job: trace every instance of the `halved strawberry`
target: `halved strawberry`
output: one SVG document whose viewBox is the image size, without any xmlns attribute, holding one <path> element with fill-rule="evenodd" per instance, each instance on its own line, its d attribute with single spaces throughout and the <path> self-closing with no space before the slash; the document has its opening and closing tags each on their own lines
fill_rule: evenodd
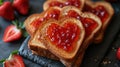
<svg viewBox="0 0 120 67">
<path fill-rule="evenodd" d="M 1 61 L 2 64 L 3 62 L 3 67 L 25 67 L 25 65 L 21 56 L 17 54 L 19 52 L 17 51 L 13 51 L 10 55 L 8 59 L 4 60 Z"/>
<path fill-rule="evenodd" d="M 117 51 L 116 56 L 119 61 L 120 59 L 120 48 L 118 48 Z"/>
<path fill-rule="evenodd" d="M 20 29 L 18 29 L 15 25 L 11 25 L 9 26 L 5 29 L 5 30 L 3 38 L 4 43 L 5 42 L 9 42 L 20 39 L 22 35 L 22 33 Z"/>
<path fill-rule="evenodd" d="M 23 60 L 21 56 L 17 54 L 13 54 L 15 55 L 11 55 L 4 63 L 4 67 L 25 67 Z"/>
<path fill-rule="evenodd" d="M 22 35 L 26 37 L 26 32 L 24 30 L 25 28 L 22 22 L 14 21 L 13 22 L 14 25 L 9 25 L 5 30 L 3 37 L 3 41 L 5 42 L 9 42 L 13 41 L 18 40 L 22 37 Z"/>
</svg>

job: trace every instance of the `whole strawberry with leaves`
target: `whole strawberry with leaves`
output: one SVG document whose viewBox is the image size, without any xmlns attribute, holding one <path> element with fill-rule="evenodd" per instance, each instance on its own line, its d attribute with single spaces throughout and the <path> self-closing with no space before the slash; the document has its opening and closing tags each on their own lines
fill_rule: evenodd
<svg viewBox="0 0 120 67">
<path fill-rule="evenodd" d="M 0 16 L 4 18 L 5 19 L 10 20 L 14 20 L 15 16 L 14 18 L 14 10 L 12 6 L 11 2 L 7 1 L 3 2 L 3 0 L 0 0 Z"/>
<path fill-rule="evenodd" d="M 16 11 L 23 15 L 27 15 L 29 10 L 29 0 L 13 0 L 13 6 L 15 10 L 18 10 Z"/>
<path fill-rule="evenodd" d="M 23 23 L 22 22 L 18 22 L 17 20 L 15 21 L 13 21 L 13 25 L 11 25 L 7 26 L 4 32 L 3 39 L 4 42 L 11 42 L 17 40 L 19 40 L 22 36 L 27 37 L 27 35 L 28 35 L 26 31 Z"/>
</svg>

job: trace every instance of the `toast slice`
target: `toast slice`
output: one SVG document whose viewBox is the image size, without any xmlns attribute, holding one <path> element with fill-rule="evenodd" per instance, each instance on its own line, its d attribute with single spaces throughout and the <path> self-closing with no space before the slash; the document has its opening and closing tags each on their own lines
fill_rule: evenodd
<svg viewBox="0 0 120 67">
<path fill-rule="evenodd" d="M 101 22 L 100 22 L 100 19 L 96 15 L 92 14 L 91 13 L 89 14 L 89 13 L 88 14 L 86 13 L 86 15 L 85 14 L 82 14 L 82 12 L 80 12 L 80 10 L 74 7 L 70 7 L 71 8 L 67 7 L 67 8 L 64 7 L 63 10 L 61 11 L 62 14 L 59 15 L 61 15 L 64 14 L 67 11 L 68 12 L 69 10 L 74 10 L 78 12 L 78 14 L 80 14 L 81 16 L 88 17 L 89 18 L 90 17 L 91 19 L 95 19 L 95 21 L 97 21 L 97 22 L 99 26 L 95 29 L 95 31 L 92 33 L 91 37 L 87 40 L 85 38 L 86 42 L 83 43 L 90 43 L 86 41 L 90 41 L 91 42 L 90 40 L 91 40 L 92 37 L 100 28 L 101 27 Z M 36 41 L 36 39 L 31 39 L 31 40 L 35 40 L 33 42 L 36 41 L 35 43 L 32 43 L 32 41 L 29 41 L 29 47 L 31 47 L 32 48 L 33 46 L 36 46 L 36 48 L 30 50 L 33 50 L 35 52 L 38 53 L 39 55 L 43 53 L 48 53 L 48 51 L 45 50 L 46 50 L 40 47 L 41 44 L 39 42 Z M 77 62 L 78 64 L 79 62 L 75 61 L 75 58 L 73 60 L 65 60 L 65 59 L 60 59 L 62 61 L 63 64 L 70 67 L 71 65 L 77 64 L 75 63 L 73 64 L 73 62 Z M 81 46 L 82 48 L 80 48 L 81 49 L 79 53 L 80 53 L 80 57 L 81 57 L 82 51 L 85 50 L 87 47 L 85 46 L 85 44 L 84 45 L 82 44 L 83 46 Z M 45 55 L 44 54 L 40 56 L 46 56 L 46 57 L 50 55 Z M 39 43 L 40 45 L 37 47 L 37 45 L 35 43 Z M 45 51 L 40 53 L 39 50 L 42 49 L 42 51 Z M 81 60 L 82 58 L 81 58 L 80 61 L 83 61 Z M 52 58 L 52 59 L 55 59 L 55 58 Z M 67 8 L 69 8 L 68 10 Z M 32 46 L 31 44 L 33 44 Z M 36 49 L 38 49 L 37 51 Z M 48 57 L 49 59 L 50 57 Z M 78 67 L 79 65 L 77 65 Z M 64 11 L 65 10 L 65 12 Z M 74 9 L 73 8 L 74 8 Z M 95 18 L 96 18 L 96 19 Z M 97 18 L 98 18 L 98 19 Z M 37 36 L 37 35 L 36 35 Z M 90 40 L 89 40 L 90 39 Z M 30 43 L 31 42 L 31 43 Z M 87 46 L 88 46 L 88 45 Z M 78 55 L 79 55 L 79 54 Z M 74 60 L 74 61 L 73 60 Z"/>
<path fill-rule="evenodd" d="M 86 35 L 83 43 L 86 44 L 88 43 L 89 45 L 91 41 L 92 43 L 91 39 L 93 39 L 94 35 L 96 35 L 98 33 L 102 26 L 102 22 L 101 22 L 100 18 L 93 14 L 89 12 L 82 12 L 77 8 L 73 6 L 66 6 L 68 7 L 64 7 L 61 12 L 60 16 L 63 17 L 61 16 L 66 16 L 70 17 L 75 18 L 81 21 L 85 29 Z"/>
<path fill-rule="evenodd" d="M 41 15 L 43 14 L 34 14 L 30 16 L 24 21 L 24 23 L 25 27 L 29 35 L 32 36 L 36 29 L 33 25 L 31 25 L 32 22 L 36 22 L 34 20 L 41 18 L 42 18 Z"/>
<path fill-rule="evenodd" d="M 43 42 L 41 42 L 42 41 L 37 39 L 37 36 L 34 36 L 30 38 L 30 40 L 28 41 L 28 46 L 30 50 L 32 51 L 32 53 L 39 55 L 39 56 L 46 57 L 54 60 L 59 60 L 59 58 L 55 56 L 54 54 L 52 54 L 50 51 L 49 52 L 47 48 L 44 46 Z M 35 34 L 38 34 L 37 30 Z M 33 38 L 34 37 L 34 38 Z"/>
<path fill-rule="evenodd" d="M 72 59 L 72 64 L 71 63 L 71 61 L 67 61 L 63 62 L 65 61 L 61 59 L 61 60 L 64 64 L 68 66 L 69 65 L 72 65 L 73 64 L 75 66 L 73 67 L 78 67 L 81 63 L 83 55 L 84 55 L 85 51 L 89 45 L 92 41 L 94 36 L 98 33 L 101 28 L 102 24 L 101 20 L 99 19 L 100 18 L 95 15 L 91 13 L 87 12 L 84 13 L 79 10 L 78 8 L 71 6 L 66 6 L 68 7 L 64 7 L 61 12 L 63 14 L 60 14 L 61 18 L 63 16 L 75 18 L 81 21 L 85 29 L 85 32 L 90 34 L 86 34 L 85 37 L 85 38 L 80 48 L 76 58 L 73 60 Z M 91 29 L 92 26 L 92 30 L 90 32 L 89 29 Z"/>
<path fill-rule="evenodd" d="M 46 43 L 48 42 L 47 40 L 44 41 L 44 40 L 42 40 L 44 38 L 45 39 L 45 37 L 44 36 L 42 37 L 41 32 L 44 35 L 45 33 L 43 33 L 43 31 L 46 31 L 43 29 L 43 31 L 40 29 L 37 30 L 37 32 L 35 33 L 34 40 L 36 41 L 37 39 L 39 39 L 39 41 L 42 41 L 42 43 L 44 43 L 44 45 L 46 45 Z M 53 53 L 55 55 L 60 58 L 59 59 L 62 61 L 63 64 L 68 67 L 71 67 L 73 63 L 72 63 L 72 60 L 74 60 L 74 59 L 70 60 L 69 61 L 71 61 L 71 62 L 68 62 L 68 60 L 65 60 L 65 59 L 61 59 L 61 56 L 58 56 L 58 55 Z M 78 24 L 80 24 L 80 21 L 79 20 L 73 19 L 72 18 L 63 18 L 62 22 L 64 20 L 65 21 L 65 20 L 68 20 L 68 19 L 72 21 L 74 20 L 74 21 L 78 21 L 76 23 L 79 22 Z M 35 54 L 37 53 L 38 54 L 41 55 L 41 53 L 39 51 L 35 50 L 36 48 L 32 49 L 32 50 Z M 51 21 L 47 21 L 47 23 L 45 25 L 49 24 Z M 81 38 L 84 38 L 84 34 L 82 34 L 83 36 L 81 36 Z M 39 49 L 42 49 L 40 46 Z M 43 56 L 47 57 L 46 55 Z M 46 49 L 43 49 L 43 51 Z M 48 51 L 45 52 L 48 53 Z M 52 20 L 52 22 L 54 21 Z M 42 26 L 44 26 L 43 24 Z M 41 45 L 40 43 L 39 45 Z M 44 28 L 44 27 L 41 27 Z M 40 37 L 40 38 L 37 37 Z M 79 48 L 79 47 L 76 47 Z M 76 57 L 73 57 L 76 58 Z M 82 43 L 82 41 L 81 42 Z M 59 22 L 58 22 L 59 23 Z M 41 30 L 41 31 L 40 30 Z M 41 31 L 42 31 L 42 32 Z M 36 36 L 36 37 L 35 37 Z M 33 39 L 32 39 L 33 40 Z M 47 42 L 46 42 L 47 41 Z M 32 47 L 32 46 L 31 46 Z M 42 52 L 43 53 L 43 52 Z M 48 55 L 49 56 L 49 55 Z M 49 57 L 48 57 L 49 58 Z M 55 58 L 54 58 L 55 59 Z M 67 58 L 68 59 L 68 58 Z M 63 63 L 64 62 L 64 63 Z M 64 64 L 65 63 L 65 64 Z"/>
<path fill-rule="evenodd" d="M 73 59 L 76 55 L 79 49 L 80 48 L 84 38 L 85 33 L 84 28 L 80 21 L 76 19 L 72 18 L 63 18 L 63 19 L 56 21 L 48 21 L 42 29 L 41 31 L 42 31 L 46 32 L 42 35 L 44 36 L 45 34 L 45 39 L 44 41 L 48 44 L 44 44 L 47 46 L 45 47 L 49 49 L 48 50 L 58 57 L 60 58 L 67 59 Z"/>
<path fill-rule="evenodd" d="M 61 8 L 65 6 L 74 6 L 80 9 L 81 10 L 83 8 L 85 0 L 48 0 L 44 3 L 43 8 L 45 10 L 46 10 L 50 7 L 52 7 L 56 6 Z"/>
<path fill-rule="evenodd" d="M 41 24 L 45 21 L 49 20 L 51 18 L 58 19 L 60 11 L 61 11 L 61 8 L 57 7 L 52 7 L 47 10 L 43 12 L 38 14 L 34 14 L 30 16 L 26 19 L 24 23 L 27 31 L 30 35 L 31 37 L 39 27 L 40 25 L 41 27 Z"/>
<path fill-rule="evenodd" d="M 112 7 L 108 2 L 102 1 L 93 2 L 89 0 L 85 1 L 85 6 L 84 4 L 83 12 L 90 12 L 96 15 L 101 19 L 102 23 L 102 28 L 99 33 L 99 34 L 95 36 L 94 41 L 94 43 L 100 43 L 102 41 L 104 34 L 104 32 L 109 23 L 110 23 L 110 19 L 111 19 L 114 13 L 114 9 Z"/>
</svg>

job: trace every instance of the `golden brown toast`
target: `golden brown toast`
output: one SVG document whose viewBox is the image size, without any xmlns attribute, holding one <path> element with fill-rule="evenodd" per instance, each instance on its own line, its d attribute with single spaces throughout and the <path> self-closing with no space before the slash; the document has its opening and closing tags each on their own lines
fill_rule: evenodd
<svg viewBox="0 0 120 67">
<path fill-rule="evenodd" d="M 95 29 L 95 31 L 92 33 L 91 37 L 87 41 L 84 41 L 84 45 L 82 44 L 83 46 L 81 46 L 80 51 L 79 53 L 81 53 L 80 55 L 81 56 L 82 53 L 85 53 L 82 50 L 84 50 L 85 51 L 86 48 L 87 48 L 88 45 L 85 45 L 87 43 L 88 44 L 89 42 L 87 42 L 89 40 L 90 41 L 95 33 L 100 29 L 101 25 L 100 19 L 97 19 L 98 17 L 92 14 L 91 13 L 89 14 L 89 13 L 86 13 L 86 15 L 84 15 L 84 13 L 83 13 L 82 12 L 80 13 L 80 12 L 78 12 L 81 16 L 83 16 L 83 17 L 88 17 L 88 18 L 95 19 L 95 21 L 97 21 L 98 24 L 99 26 Z M 41 47 L 39 47 L 41 44 L 38 47 L 36 46 L 36 48 L 32 49 L 35 52 L 39 54 L 42 54 L 42 53 L 48 53 L 48 51 L 45 50 L 45 49 L 43 49 Z M 62 61 L 62 63 L 64 63 L 64 65 L 69 66 L 69 67 L 74 64 L 71 63 L 76 62 L 78 63 L 77 61 L 75 61 L 75 59 L 71 60 L 60 59 Z M 73 7 L 71 7 L 68 9 L 64 7 L 63 9 L 66 11 L 66 10 L 75 10 L 75 11 L 79 11 L 79 9 Z M 32 47 L 35 46 L 35 43 L 38 43 L 36 39 L 32 39 L 32 40 L 35 40 L 33 42 L 36 41 L 33 45 L 30 45 L 30 43 L 29 43 L 29 46 L 31 46 L 31 49 Z M 42 52 L 41 53 L 38 51 L 39 49 L 42 49 L 44 52 Z M 64 11 L 61 11 L 61 13 L 64 13 Z M 47 57 L 47 55 L 43 55 Z M 82 58 L 81 58 L 80 61 L 83 61 L 81 60 Z M 32 41 L 29 41 L 29 42 L 32 42 Z M 55 58 L 52 58 L 52 59 L 55 59 Z M 49 56 L 48 58 L 50 58 Z M 38 50 L 35 49 L 38 49 Z M 73 8 L 74 8 L 74 9 Z M 66 10 L 65 9 L 66 9 Z M 61 14 L 62 15 L 62 14 Z M 95 18 L 96 18 L 96 19 Z M 37 35 L 36 35 L 37 36 Z M 36 37 L 37 38 L 37 37 Z M 79 54 L 78 55 L 79 55 Z M 73 60 L 74 60 L 74 61 Z M 74 63 L 75 64 L 75 63 Z M 79 65 L 78 66 L 79 66 Z"/>
<path fill-rule="evenodd" d="M 101 19 L 102 23 L 102 28 L 97 36 L 95 36 L 94 42 L 96 43 L 100 43 L 102 41 L 104 34 L 104 32 L 106 28 L 110 22 L 110 20 L 112 17 L 114 13 L 114 9 L 112 7 L 110 3 L 103 1 L 91 2 L 93 1 L 88 0 L 84 2 L 86 3 L 85 4 L 83 10 L 85 12 L 90 12 L 96 15 Z M 91 8 L 94 10 L 89 9 Z M 101 13 L 102 14 L 99 13 L 100 11 Z"/>
<path fill-rule="evenodd" d="M 48 9 L 50 7 L 55 7 L 53 6 L 61 7 L 61 8 L 65 6 L 73 6 L 77 7 L 81 10 L 83 8 L 85 0 L 48 0 L 44 3 L 43 8 L 44 10 Z"/>
<path fill-rule="evenodd" d="M 91 42 L 93 42 L 93 37 L 97 43 L 101 41 L 105 30 L 114 12 L 114 11 L 110 4 L 106 2 L 94 2 L 96 3 L 86 0 L 76 0 L 81 2 L 81 5 L 78 5 L 78 2 L 77 3 L 77 5 L 73 3 L 77 2 L 74 2 L 73 1 L 72 5 L 67 1 L 71 1 L 73 0 L 47 0 L 44 4 L 43 9 L 46 10 L 39 14 L 34 14 L 27 18 L 26 22 L 25 20 L 25 25 L 27 30 L 31 37 L 28 44 L 29 48 L 33 51 L 32 52 L 41 56 L 42 56 L 56 60 L 60 60 L 66 67 L 79 67 L 81 63 L 84 56 L 85 51 Z M 101 20 L 101 17 L 99 17 L 89 12 L 91 12 L 92 11 L 88 11 L 88 12 L 83 9 L 84 13 L 80 11 L 83 7 L 86 8 L 86 5 L 88 5 L 93 8 L 97 7 L 98 5 L 102 5 L 108 13 L 109 15 L 105 21 Z M 72 30 L 78 28 L 77 29 L 77 32 L 80 31 L 80 33 L 77 33 L 77 40 L 76 38 L 70 41 L 69 40 L 73 37 L 69 38 L 71 36 L 69 33 L 69 37 L 68 37 L 65 37 L 65 35 L 67 36 L 67 34 L 66 34 L 63 35 L 64 32 L 69 30 L 62 31 L 62 30 L 67 29 L 68 29 L 70 24 L 73 24 L 70 28 L 72 31 L 72 33 L 76 31 Z M 63 33 L 57 31 L 55 30 L 59 30 L 63 32 Z M 59 11 L 54 11 L 54 9 L 56 9 Z M 35 26 L 31 26 L 32 24 L 34 25 L 35 23 Z M 60 6 L 58 7 L 53 7 L 55 6 Z M 71 47 L 70 47 L 71 45 L 75 45 Z M 63 5 L 63 4 L 67 4 L 68 5 Z M 38 23 L 35 22 L 40 22 L 40 24 Z M 56 32 L 55 34 L 52 32 Z M 72 43 L 72 44 L 70 43 L 71 41 Z M 85 6 L 84 4 L 85 1 Z M 63 8 L 58 8 L 61 7 Z M 97 10 L 99 10 L 98 8 Z M 67 42 L 67 46 L 66 44 Z M 69 5 L 71 6 L 68 6 Z M 81 35 L 78 35 L 79 34 Z"/>
<path fill-rule="evenodd" d="M 32 36 L 36 29 L 30 24 L 33 22 L 35 21 L 33 20 L 40 18 L 42 14 L 34 14 L 30 16 L 25 20 L 24 24 L 27 31 L 30 36 Z"/>
<path fill-rule="evenodd" d="M 62 16 L 69 16 L 70 17 L 76 18 L 81 21 L 84 27 L 85 27 L 86 33 L 90 33 L 91 32 L 91 34 L 87 34 L 87 36 L 85 37 L 84 43 L 89 43 L 89 41 L 91 41 L 91 39 L 93 39 L 93 36 L 98 33 L 99 31 L 101 29 L 102 23 L 99 17 L 89 12 L 82 12 L 78 9 L 76 7 L 73 6 L 68 6 L 63 8 L 63 9 L 61 10 L 61 14 L 60 15 L 62 17 Z M 93 31 L 88 31 L 88 30 L 91 30 L 89 28 L 90 28 L 96 24 L 96 28 L 94 27 L 95 29 L 93 29 Z M 86 21 L 86 20 L 92 20 L 93 22 L 90 21 Z M 71 12 L 70 11 L 71 11 Z M 87 22 L 87 23 L 86 23 Z M 93 22 L 94 22 L 94 23 Z M 91 25 L 90 25 L 91 24 Z"/>
<path fill-rule="evenodd" d="M 85 18 L 88 18 L 94 20 L 97 25 L 95 28 L 96 29 L 92 29 L 94 30 L 90 32 L 92 33 L 88 35 L 90 36 L 86 36 L 81 46 L 77 55 L 79 55 L 73 60 L 72 61 L 73 65 L 75 66 L 73 67 L 78 67 L 81 63 L 83 55 L 84 55 L 85 51 L 91 42 L 92 42 L 94 35 L 96 35 L 96 34 L 101 28 L 102 24 L 100 19 L 95 15 L 91 13 L 87 12 L 84 13 L 80 11 L 80 10 L 75 7 L 71 6 L 67 6 L 66 8 L 65 6 L 61 12 L 62 14 L 59 15 L 61 16 L 65 16 L 69 15 L 69 17 L 76 18 L 81 21 L 81 20 L 85 20 Z M 68 65 L 72 65 L 71 62 L 71 61 L 64 62 L 64 60 L 61 60 L 64 64 L 68 66 Z M 82 23 L 85 28 L 85 29 L 87 33 L 87 27 L 85 25 L 90 23 L 86 23 L 82 22 Z M 72 10 L 73 13 L 70 15 L 70 13 L 68 13 Z M 78 18 L 80 15 L 82 17 Z M 74 16 L 75 14 L 77 17 Z M 82 18 L 84 19 L 79 19 Z M 76 12 L 73 12 L 74 11 Z M 89 26 L 88 27 L 89 29 Z"/>
<path fill-rule="evenodd" d="M 46 39 L 45 42 L 42 40 L 44 37 L 42 37 L 42 35 L 41 35 L 41 31 L 40 31 L 41 29 L 38 29 L 37 32 L 35 33 L 34 39 L 31 40 L 34 40 L 35 39 L 36 40 L 39 39 L 39 41 L 41 40 L 46 45 L 46 43 L 49 42 Z M 69 19 L 69 21 L 77 21 L 75 23 L 77 23 L 80 24 L 79 27 L 81 24 L 79 20 L 73 19 L 72 18 L 63 18 L 62 22 L 64 20 L 65 21 L 66 20 L 67 21 Z M 61 56 L 59 56 L 57 55 L 57 57 L 59 57 L 59 59 L 61 59 L 61 61 L 66 63 L 65 66 L 67 66 L 68 62 L 67 62 L 69 60 L 61 59 Z M 37 49 L 37 47 L 35 49 L 32 49 L 34 53 L 37 53 L 37 54 L 41 55 L 41 53 L 43 53 L 42 51 L 41 53 L 38 51 L 34 50 Z M 50 22 L 51 20 L 50 21 L 47 21 L 47 23 L 45 25 L 47 25 L 53 22 Z M 72 61 L 70 60 L 71 62 L 70 61 L 68 66 L 70 67 L 72 63 Z M 84 32 L 83 33 L 81 37 L 81 38 L 84 38 Z M 45 33 L 43 33 L 43 31 L 46 31 L 43 29 L 43 31 L 42 32 L 44 35 Z M 40 46 L 39 49 L 42 49 Z M 44 28 L 44 27 L 41 27 L 41 28 Z M 79 42 L 82 43 L 82 41 Z M 32 47 L 33 45 L 30 45 Z M 48 51 L 45 52 L 47 53 Z M 46 58 L 47 56 L 45 55 Z M 39 36 L 40 38 L 38 38 Z M 41 45 L 40 43 L 39 45 Z M 43 49 L 45 51 L 45 49 Z M 80 45 L 77 45 L 80 46 Z M 77 48 L 78 49 L 79 47 Z M 55 58 L 52 58 L 55 59 Z M 74 59 L 71 59 L 74 60 Z M 60 23 L 58 22 L 58 23 Z M 64 52 L 66 52 L 64 51 Z M 54 21 L 55 22 L 55 21 Z M 44 25 L 43 25 L 44 26 Z M 84 31 L 84 30 L 83 30 Z M 36 37 L 35 37 L 36 36 Z M 41 36 L 41 37 L 40 36 Z M 82 39 L 83 40 L 83 39 Z M 46 42 L 47 41 L 47 42 Z M 48 55 L 49 56 L 49 55 Z M 49 58 L 49 57 L 48 57 Z M 74 57 L 75 58 L 75 57 Z"/>
<path fill-rule="evenodd" d="M 50 19 L 49 18 L 59 19 L 56 17 L 59 16 L 59 12 L 56 11 L 60 11 L 62 9 L 58 7 L 51 7 L 51 8 L 49 8 L 49 9 L 39 14 L 33 14 L 27 18 L 24 23 L 25 24 L 25 27 L 30 36 L 32 36 L 39 27 L 39 26 L 41 26 L 41 23 Z M 56 12 L 56 13 L 55 13 Z"/>
<path fill-rule="evenodd" d="M 45 37 L 45 43 L 48 43 L 44 45 L 46 45 L 46 48 L 48 48 L 48 50 L 58 57 L 60 58 L 67 59 L 73 59 L 76 55 L 76 54 L 81 46 L 82 43 L 84 38 L 85 33 L 84 28 L 82 24 L 79 20 L 72 18 L 63 18 L 63 19 L 56 21 L 48 21 L 42 29 L 41 31 L 42 31 L 46 32 L 44 33 Z"/>
</svg>

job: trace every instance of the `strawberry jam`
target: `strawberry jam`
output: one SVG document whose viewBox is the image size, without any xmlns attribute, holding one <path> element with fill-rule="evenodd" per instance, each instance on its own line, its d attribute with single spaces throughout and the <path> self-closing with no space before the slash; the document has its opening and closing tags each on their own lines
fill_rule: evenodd
<svg viewBox="0 0 120 67">
<path fill-rule="evenodd" d="M 71 17 L 76 18 L 81 21 L 84 27 L 85 27 L 86 37 L 90 37 L 88 36 L 91 35 L 92 31 L 94 31 L 94 30 L 98 25 L 94 20 L 89 18 L 85 18 L 81 17 L 78 13 L 73 10 L 71 10 L 67 13 L 66 17 L 67 16 Z"/>
<path fill-rule="evenodd" d="M 42 22 L 46 21 L 44 20 L 49 20 L 51 18 L 58 20 L 60 14 L 60 10 L 55 9 L 51 9 L 53 10 L 48 11 L 44 16 L 43 18 L 39 18 L 33 21 L 30 25 L 32 25 L 34 30 L 38 29 Z"/>
<path fill-rule="evenodd" d="M 69 1 L 65 2 L 65 5 L 68 6 L 69 5 L 74 6 L 80 8 L 81 4 L 80 0 L 67 0 Z"/>
<path fill-rule="evenodd" d="M 64 4 L 57 1 L 53 1 L 49 3 L 49 6 L 52 7 L 57 6 L 62 8 L 64 5 Z"/>
<path fill-rule="evenodd" d="M 93 31 L 97 28 L 98 24 L 93 20 L 89 18 L 84 18 L 82 21 L 84 28 L 85 26 L 86 36 L 84 37 L 89 37 Z"/>
<path fill-rule="evenodd" d="M 83 11 L 86 11 L 94 13 L 96 15 L 101 19 L 102 23 L 103 23 L 108 19 L 109 15 L 107 11 L 104 7 L 105 6 L 100 5 L 94 8 L 90 7 L 90 6 L 85 4 Z"/>
<path fill-rule="evenodd" d="M 35 20 L 29 25 L 32 25 L 34 30 L 36 30 L 38 27 L 39 29 L 39 27 L 44 20 L 44 18 L 40 18 Z"/>
<path fill-rule="evenodd" d="M 48 20 L 49 18 L 53 18 L 57 20 L 58 20 L 60 14 L 60 10 L 56 9 L 48 11 L 45 15 L 45 19 Z"/>
<path fill-rule="evenodd" d="M 80 31 L 79 27 L 75 24 L 70 22 L 67 22 L 69 23 L 65 23 L 63 26 L 57 25 L 59 24 L 52 23 L 47 29 L 47 33 L 46 34 L 48 38 L 50 41 L 51 42 L 57 46 L 57 47 L 62 49 L 68 52 L 70 52 L 74 49 L 72 48 L 76 46 L 75 44 L 78 40 L 79 39 Z"/>
<path fill-rule="evenodd" d="M 67 0 L 67 1 L 63 3 L 56 1 L 51 1 L 49 4 L 50 7 L 56 6 L 61 7 L 68 6 L 69 5 L 74 6 L 80 8 L 81 4 L 80 0 Z"/>
</svg>

